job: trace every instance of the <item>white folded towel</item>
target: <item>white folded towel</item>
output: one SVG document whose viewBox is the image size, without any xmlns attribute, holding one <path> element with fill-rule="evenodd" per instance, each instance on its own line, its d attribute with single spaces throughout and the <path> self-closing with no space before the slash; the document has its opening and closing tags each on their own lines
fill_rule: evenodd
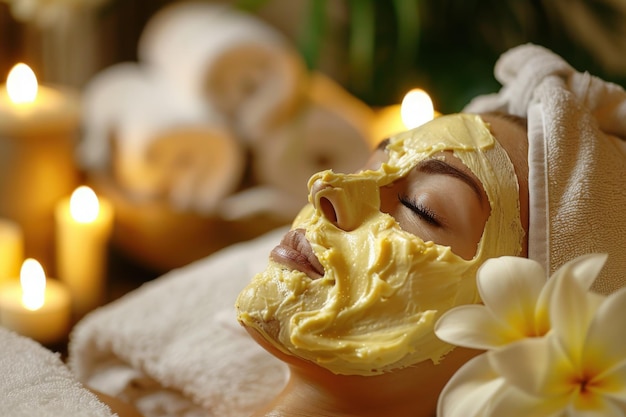
<svg viewBox="0 0 626 417">
<path fill-rule="evenodd" d="M 139 60 L 155 69 L 182 95 L 201 97 L 213 109 L 223 114 L 234 128 L 238 137 L 243 140 L 254 140 L 259 133 L 284 122 L 291 117 L 301 97 L 308 75 L 304 61 L 291 42 L 277 30 L 254 16 L 227 5 L 193 1 L 182 1 L 163 7 L 146 25 L 139 41 L 138 50 Z"/>
<path fill-rule="evenodd" d="M 83 96 L 84 137 L 78 149 L 81 164 L 91 172 L 110 171 L 117 184 L 137 201 L 162 199 L 169 202 L 175 210 L 212 215 L 218 202 L 239 187 L 245 168 L 245 152 L 244 148 L 220 115 L 209 111 L 209 107 L 195 97 L 184 97 L 159 77 L 158 72 L 146 65 L 126 62 L 108 67 L 93 78 L 86 87 Z"/>
<path fill-rule="evenodd" d="M 315 173 L 330 168 L 337 172 L 353 172 L 363 167 L 370 155 L 371 147 L 371 124 L 375 117 L 373 110 L 348 92 L 340 85 L 320 72 L 313 72 L 302 104 L 293 119 L 271 130 L 259 133 L 257 140 L 250 144 L 252 172 L 258 185 L 238 192 L 225 198 L 220 204 L 219 211 L 223 219 L 236 220 L 262 214 L 290 222 L 308 201 L 307 181 Z"/>
<path fill-rule="evenodd" d="M 16 334 L 0 326 L 0 416 L 7 417 L 109 417 L 114 416 L 109 407 L 100 401 L 97 396 L 80 384 L 61 359 L 59 355 L 52 352 L 33 340 Z"/>
<path fill-rule="evenodd" d="M 466 106 L 465 112 L 501 111 L 528 118 L 530 219 L 529 244 L 529 257 L 538 260 L 552 273 L 565 262 L 585 253 L 600 252 L 609 254 L 608 262 L 594 286 L 598 292 L 609 293 L 626 284 L 626 178 L 626 93 L 622 87 L 602 80 L 587 73 L 578 72 L 556 54 L 538 45 L 525 44 L 506 52 L 495 65 L 495 76 L 504 86 L 497 94 L 478 97 Z"/>
<path fill-rule="evenodd" d="M 237 322 L 234 304 L 237 295 L 254 274 L 266 267 L 270 252 L 288 229 L 281 228 L 249 242 L 237 244 L 150 282 L 110 304 L 92 312 L 76 325 L 72 333 L 69 348 L 69 365 L 81 382 L 101 392 L 128 401 L 147 417 L 194 417 L 199 416 L 244 417 L 262 406 L 281 390 L 287 379 L 287 366 L 259 347 Z"/>
<path fill-rule="evenodd" d="M 178 126 L 190 126 L 221 123 L 219 116 L 210 112 L 201 101 L 192 97 L 182 97 L 176 93 L 176 89 L 164 82 L 153 68 L 142 63 L 122 62 L 108 67 L 96 74 L 86 85 L 82 95 L 82 119 L 84 134 L 78 149 L 79 161 L 83 167 L 91 170 L 107 168 L 111 157 L 111 146 L 118 148 L 118 152 L 139 154 L 144 151 L 151 141 L 165 130 Z"/>
</svg>

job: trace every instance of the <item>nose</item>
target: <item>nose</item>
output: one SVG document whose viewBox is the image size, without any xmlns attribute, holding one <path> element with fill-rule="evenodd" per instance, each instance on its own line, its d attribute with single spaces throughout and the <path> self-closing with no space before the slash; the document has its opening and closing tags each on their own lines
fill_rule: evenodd
<svg viewBox="0 0 626 417">
<path fill-rule="evenodd" d="M 311 195 L 313 198 L 313 204 L 324 216 L 328 220 L 339 228 L 337 211 L 335 207 L 339 207 L 340 203 L 337 198 L 337 196 L 333 196 L 332 190 L 330 190 L 331 186 L 318 179 L 313 184 L 311 188 Z M 327 189 L 327 192 L 323 193 L 321 192 Z M 336 202 L 333 204 L 333 199 Z"/>
<path fill-rule="evenodd" d="M 339 184 L 331 184 L 319 178 L 312 183 L 310 190 L 310 200 L 317 211 L 335 226 L 345 231 L 350 231 L 355 229 L 361 225 L 373 212 L 379 212 L 380 202 L 378 188 L 373 181 L 357 181 L 345 183 L 337 186 Z"/>
</svg>

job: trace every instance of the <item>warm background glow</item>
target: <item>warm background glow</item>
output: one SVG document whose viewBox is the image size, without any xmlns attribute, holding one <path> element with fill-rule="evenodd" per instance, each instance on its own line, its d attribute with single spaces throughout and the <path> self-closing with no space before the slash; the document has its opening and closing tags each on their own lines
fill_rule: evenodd
<svg viewBox="0 0 626 417">
<path fill-rule="evenodd" d="M 99 201 L 94 191 L 90 188 L 86 186 L 79 186 L 72 194 L 70 201 L 70 211 L 71 215 L 77 222 L 86 223 L 93 222 L 98 217 L 99 209 Z"/>
<path fill-rule="evenodd" d="M 407 129 L 411 129 L 419 126 L 433 119 L 434 117 L 434 105 L 429 95 L 422 89 L 417 88 L 409 91 L 405 96 L 402 102 L 401 109 L 401 117 L 403 122 Z"/>
<path fill-rule="evenodd" d="M 43 306 L 45 298 L 46 279 L 44 270 L 40 263 L 37 260 L 29 258 L 23 262 L 20 273 L 20 280 L 22 288 L 22 304 L 29 310 L 37 310 Z"/>
<path fill-rule="evenodd" d="M 21 63 L 17 63 L 11 70 L 7 78 L 7 86 L 6 86 L 9 97 L 14 103 L 29 103 L 34 101 L 37 95 L 38 85 L 36 75 L 28 65 Z"/>
</svg>

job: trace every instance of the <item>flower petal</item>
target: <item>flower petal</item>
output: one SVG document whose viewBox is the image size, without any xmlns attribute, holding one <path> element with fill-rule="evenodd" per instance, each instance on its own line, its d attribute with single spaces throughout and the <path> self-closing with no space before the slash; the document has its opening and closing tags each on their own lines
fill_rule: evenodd
<svg viewBox="0 0 626 417">
<path fill-rule="evenodd" d="M 553 332 L 559 337 L 564 348 L 576 364 L 580 364 L 582 352 L 590 324 L 597 310 L 606 297 L 591 292 L 579 285 L 571 274 L 564 273 L 550 279 L 554 279 L 554 291 L 551 298 L 549 312 Z"/>
<path fill-rule="evenodd" d="M 572 388 L 572 377 L 575 373 L 571 363 L 566 356 L 556 338 L 549 335 L 542 338 L 530 338 L 519 341 L 500 349 L 487 352 L 491 365 L 495 371 L 506 379 L 508 383 L 533 396 L 548 397 L 553 397 L 567 394 Z"/>
<path fill-rule="evenodd" d="M 548 398 L 532 396 L 514 387 L 508 386 L 498 392 L 498 397 L 492 402 L 492 406 L 489 410 L 489 416 L 496 417 L 527 417 L 531 416 L 536 417 L 565 417 L 568 403 L 568 396 L 560 396 Z"/>
<path fill-rule="evenodd" d="M 537 300 L 546 281 L 546 274 L 540 264 L 530 259 L 508 256 L 490 259 L 482 265 L 477 274 L 477 282 L 479 291 L 484 303 L 492 312 L 494 316 L 504 321 L 514 330 L 518 333 L 518 338 L 529 336 L 535 336 L 535 307 Z"/>
<path fill-rule="evenodd" d="M 613 368 L 610 373 L 603 375 L 602 381 L 602 385 L 604 397 L 613 401 L 626 416 L 626 362 L 622 362 L 619 366 Z"/>
<path fill-rule="evenodd" d="M 435 333 L 441 340 L 455 345 L 477 349 L 486 350 L 508 343 L 512 337 L 501 321 L 497 320 L 485 306 L 479 305 L 466 305 L 451 309 L 442 315 L 435 325 Z"/>
<path fill-rule="evenodd" d="M 608 257 L 608 254 L 594 253 L 580 256 L 563 264 L 555 273 L 555 276 L 560 274 L 571 275 L 576 282 L 583 288 L 586 290 L 590 289 L 593 283 L 604 266 Z"/>
<path fill-rule="evenodd" d="M 437 416 L 442 417 L 478 417 L 486 416 L 485 412 L 486 408 L 496 393 L 502 386 L 503 380 L 496 375 L 491 368 L 489 362 L 484 354 L 482 354 L 472 359 L 462 366 L 448 382 L 439 397 L 438 404 Z"/>
<path fill-rule="evenodd" d="M 591 364 L 596 371 L 606 371 L 626 363 L 626 288 L 622 288 L 606 298 L 604 303 L 599 307 L 591 323 L 587 334 L 583 353 L 585 364 Z M 626 378 L 621 381 L 625 396 L 626 394 Z"/>
<path fill-rule="evenodd" d="M 607 398 L 611 398 L 619 403 L 624 411 L 626 411 L 626 361 L 624 361 L 611 368 L 609 372 L 603 373 L 594 383 L 593 389 L 599 392 Z"/>
<path fill-rule="evenodd" d="M 626 409 L 626 404 L 621 404 L 605 397 L 599 396 L 593 396 L 593 404 L 586 404 L 579 402 L 572 404 L 568 408 L 568 416 L 577 417 L 624 417 Z"/>
<path fill-rule="evenodd" d="M 539 334 L 545 334 L 550 327 L 549 309 L 555 288 L 556 284 L 563 279 L 576 282 L 585 290 L 589 289 L 606 262 L 607 256 L 603 254 L 590 254 L 577 257 L 561 266 L 552 276 L 547 282 L 537 302 L 537 306 L 536 317 Z"/>
</svg>

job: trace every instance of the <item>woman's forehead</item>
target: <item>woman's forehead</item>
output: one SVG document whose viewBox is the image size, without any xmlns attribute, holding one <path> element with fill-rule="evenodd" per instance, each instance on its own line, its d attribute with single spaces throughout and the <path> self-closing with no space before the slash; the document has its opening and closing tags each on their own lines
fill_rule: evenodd
<svg viewBox="0 0 626 417">
<path fill-rule="evenodd" d="M 468 114 L 453 114 L 439 117 L 419 127 L 392 137 L 386 147 L 387 151 L 401 153 L 417 153 L 448 150 L 458 151 L 486 149 L 492 146 L 495 140 L 490 131 L 488 126 L 480 116 Z"/>
<path fill-rule="evenodd" d="M 484 151 L 494 146 L 495 140 L 486 123 L 478 115 L 462 114 L 454 114 L 440 117 L 417 128 L 397 135 L 381 143 L 386 153 L 384 162 L 387 166 L 392 167 L 399 176 L 404 176 L 421 161 L 433 155 L 448 151 L 458 156 L 464 153 L 472 153 Z M 380 152 L 374 153 L 380 155 Z"/>
<path fill-rule="evenodd" d="M 526 128 L 522 126 L 519 121 L 515 122 L 509 117 L 505 117 L 495 114 L 485 114 L 481 116 L 489 125 L 492 134 L 505 150 L 514 164 L 517 175 L 520 182 L 527 182 L 528 172 L 528 141 Z"/>
</svg>

